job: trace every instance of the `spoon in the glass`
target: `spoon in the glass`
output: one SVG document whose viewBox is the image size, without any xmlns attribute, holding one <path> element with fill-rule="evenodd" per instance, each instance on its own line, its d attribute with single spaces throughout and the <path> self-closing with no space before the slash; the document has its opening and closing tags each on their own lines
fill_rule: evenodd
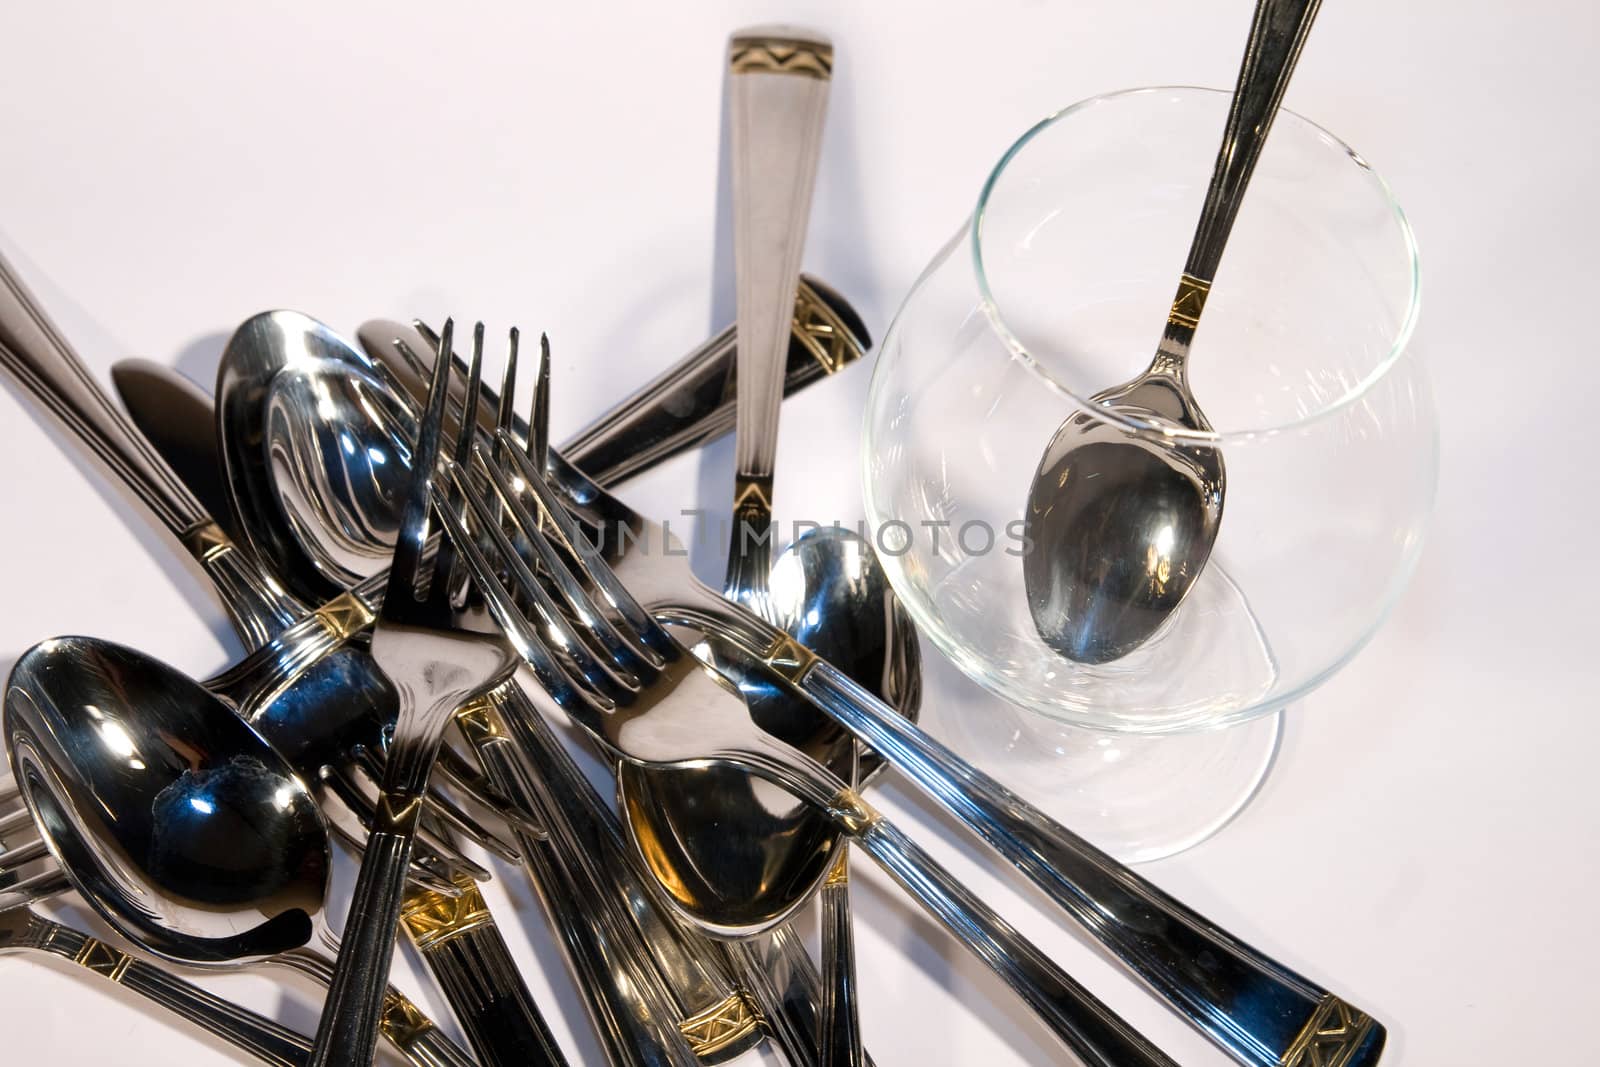
<svg viewBox="0 0 1600 1067">
<path fill-rule="evenodd" d="M 1029 548 L 1023 559 L 1025 591 L 1036 630 L 1051 648 L 1072 661 L 1096 665 L 1118 659 L 1148 640 L 1178 607 L 1206 565 L 1218 536 L 1225 495 L 1225 466 L 1210 426 L 1192 393 L 1187 373 L 1190 345 L 1247 186 L 1321 0 L 1258 0 L 1232 103 L 1198 225 L 1155 358 L 1141 376 L 1091 397 L 1104 415 L 1076 414 L 1060 427 L 1045 450 L 1030 484 L 1025 519 Z"/>
</svg>

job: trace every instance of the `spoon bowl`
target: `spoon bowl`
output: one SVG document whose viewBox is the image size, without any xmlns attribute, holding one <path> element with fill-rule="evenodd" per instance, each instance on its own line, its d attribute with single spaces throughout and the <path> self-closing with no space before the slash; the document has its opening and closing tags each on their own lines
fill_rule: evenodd
<svg viewBox="0 0 1600 1067">
<path fill-rule="evenodd" d="M 67 637 L 43 642 L 18 659 L 8 682 L 3 715 L 7 749 L 22 792 L 54 856 L 79 892 L 107 921 L 156 954 L 187 963 L 255 962 L 305 946 L 321 924 L 330 873 L 329 829 L 305 785 L 260 735 L 198 682 L 136 650 L 89 638 Z"/>
</svg>

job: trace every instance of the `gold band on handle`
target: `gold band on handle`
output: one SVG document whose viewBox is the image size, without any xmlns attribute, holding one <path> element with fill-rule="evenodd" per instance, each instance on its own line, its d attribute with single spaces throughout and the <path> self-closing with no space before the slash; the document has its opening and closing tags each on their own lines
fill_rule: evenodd
<svg viewBox="0 0 1600 1067">
<path fill-rule="evenodd" d="M 827 303 L 805 285 L 801 285 L 797 291 L 795 312 L 792 322 L 792 335 L 800 342 L 827 374 L 833 374 L 862 356 L 860 343 L 844 322 Z"/>
<path fill-rule="evenodd" d="M 94 938 L 88 938 L 73 958 L 74 962 L 114 982 L 120 982 L 129 967 L 133 961 L 132 957 Z"/>
<path fill-rule="evenodd" d="M 455 883 L 463 890 L 459 897 L 452 898 L 431 890 L 418 891 L 408 896 L 402 908 L 401 923 L 420 951 L 427 951 L 471 931 L 492 923 L 493 919 L 475 882 L 466 876 L 459 876 Z"/>
<path fill-rule="evenodd" d="M 817 41 L 798 38 L 772 37 L 736 37 L 730 42 L 729 69 L 734 74 L 759 73 L 791 74 L 823 80 L 830 80 L 833 61 L 833 51 L 830 45 Z"/>
<path fill-rule="evenodd" d="M 1184 272 L 1180 279 L 1180 284 L 1169 313 L 1169 323 L 1193 330 L 1197 326 L 1211 286 L 1210 282 Z"/>
<path fill-rule="evenodd" d="M 1346 1067 L 1368 1036 L 1374 1024 L 1369 1016 L 1329 993 L 1321 1001 L 1306 1025 L 1291 1044 L 1280 1061 L 1281 1067 Z"/>
<path fill-rule="evenodd" d="M 190 528 L 182 534 L 181 541 L 193 557 L 202 561 L 209 561 L 216 556 L 233 548 L 231 540 L 216 522 L 207 520 Z"/>
<path fill-rule="evenodd" d="M 436 1028 L 435 1024 L 405 996 L 397 991 L 391 990 L 385 998 L 379 1024 L 380 1032 L 399 1049 L 409 1049 L 414 1042 L 424 1034 Z"/>
<path fill-rule="evenodd" d="M 844 886 L 849 885 L 848 861 L 849 847 L 840 847 L 838 857 L 827 875 L 824 884 L 831 887 Z"/>
<path fill-rule="evenodd" d="M 314 614 L 332 636 L 342 641 L 364 630 L 375 622 L 375 616 L 361 600 L 351 593 L 347 592 L 336 597 L 318 608 Z"/>
<path fill-rule="evenodd" d="M 726 1048 L 755 1030 L 759 1023 L 759 1017 L 742 994 L 734 993 L 724 1000 L 680 1022 L 678 1028 L 696 1056 L 702 1059 Z"/>
</svg>

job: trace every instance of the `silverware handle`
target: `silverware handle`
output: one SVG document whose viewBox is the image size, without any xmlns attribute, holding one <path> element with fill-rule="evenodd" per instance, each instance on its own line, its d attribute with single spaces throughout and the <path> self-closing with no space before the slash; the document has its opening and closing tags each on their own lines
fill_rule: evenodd
<svg viewBox="0 0 1600 1067">
<path fill-rule="evenodd" d="M 551 915 L 569 962 L 579 978 L 579 990 L 611 1063 L 623 1067 L 698 1067 L 699 1062 L 671 1020 L 682 1014 L 673 1011 L 650 963 L 648 949 L 627 923 L 617 923 L 605 903 L 611 896 L 593 885 L 580 887 L 562 865 L 571 858 L 557 855 L 556 831 L 551 828 L 552 842 L 536 842 L 524 834 L 517 835 L 527 873 Z M 542 815 L 548 828 L 565 817 L 529 781 L 514 744 L 487 731 L 471 739 L 490 779 L 515 802 Z"/>
<path fill-rule="evenodd" d="M 279 1067 L 303 1067 L 308 1062 L 312 1043 L 305 1036 L 188 982 L 155 965 L 136 958 L 80 932 L 30 912 L 28 946 L 76 963 L 93 973 L 128 988 L 179 1017 L 224 1040 L 261 1061 Z"/>
<path fill-rule="evenodd" d="M 820 152 L 832 65 L 832 46 L 824 37 L 776 27 L 737 32 L 729 42 L 731 154 L 737 325 L 736 463 L 735 518 L 727 584 L 749 589 L 751 578 L 764 590 L 770 563 L 771 490 L 790 325 Z M 748 522 L 757 541 L 741 528 Z"/>
<path fill-rule="evenodd" d="M 735 430 L 736 329 L 732 324 L 591 423 L 560 447 L 567 458 L 603 485 L 614 485 L 645 471 L 670 458 Z M 872 344 L 862 319 L 843 297 L 816 279 L 802 273 L 795 300 L 783 386 L 786 397 L 860 359 Z"/>
<path fill-rule="evenodd" d="M 260 643 L 274 631 L 263 632 L 261 618 L 280 620 L 279 630 L 304 612 L 304 608 L 230 541 L 176 475 L 101 388 L 6 260 L 0 257 L 0 363 L 28 393 L 82 441 L 139 500 L 145 504 L 211 576 L 236 623 Z"/>
<path fill-rule="evenodd" d="M 842 850 L 820 893 L 822 920 L 821 954 L 827 982 L 823 987 L 820 1020 L 822 1067 L 865 1067 L 865 1051 L 861 1040 L 856 985 L 856 972 L 849 890 L 848 849 Z"/>
<path fill-rule="evenodd" d="M 475 884 L 468 884 L 461 896 L 452 899 L 428 890 L 412 893 L 405 902 L 401 920 L 432 976 L 439 983 L 484 1067 L 565 1067 L 567 1062 L 526 987 L 497 926 Z"/>
<path fill-rule="evenodd" d="M 1209 283 L 1214 277 L 1246 189 L 1322 0 L 1258 0 L 1222 139 L 1201 216 L 1185 268 L 1187 274 Z"/>
<path fill-rule="evenodd" d="M 878 819 L 856 833 L 856 841 L 963 944 L 1005 981 L 1086 1067 L 1176 1067 L 1174 1062 L 1046 957 L 1041 951 L 978 899 L 936 861 L 887 820 Z"/>
<path fill-rule="evenodd" d="M 1386 1032 L 1380 1023 L 1228 933 L 1065 828 L 911 724 L 826 661 L 812 658 L 793 677 L 814 702 L 982 837 L 1186 1018 L 1238 1062 L 1256 1067 L 1307 1067 L 1312 1061 L 1298 1058 L 1332 1018 L 1349 1024 L 1318 1051 L 1330 1054 L 1336 1040 L 1346 1055 L 1340 1067 L 1371 1067 L 1381 1054 Z"/>
<path fill-rule="evenodd" d="M 311 1063 L 313 1067 L 344 1067 L 372 1062 L 378 1035 L 416 825 L 419 802 L 414 800 L 398 812 L 391 808 L 391 795 L 386 788 L 367 842 L 338 955 L 321 1015 Z"/>
</svg>

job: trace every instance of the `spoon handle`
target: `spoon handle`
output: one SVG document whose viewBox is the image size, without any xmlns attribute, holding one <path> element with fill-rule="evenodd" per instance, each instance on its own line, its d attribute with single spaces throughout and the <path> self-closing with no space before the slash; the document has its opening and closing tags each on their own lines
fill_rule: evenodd
<svg viewBox="0 0 1600 1067">
<path fill-rule="evenodd" d="M 736 329 L 732 324 L 593 421 L 559 447 L 568 459 L 602 484 L 613 484 L 648 470 L 668 459 L 735 430 Z M 861 358 L 872 343 L 864 325 L 845 299 L 817 280 L 802 274 L 796 296 L 783 383 L 784 396 L 790 396 Z"/>
<path fill-rule="evenodd" d="M 1256 1067 L 1309 1067 L 1314 1063 L 1335 1062 L 1344 1067 L 1371 1067 L 1381 1055 L 1387 1031 L 1376 1020 L 1238 939 L 1082 839 L 906 721 L 829 663 L 813 658 L 783 672 L 838 722 L 906 775 L 1006 858 L 1182 1015 L 1240 1063 Z"/>
<path fill-rule="evenodd" d="M 20 911 L 5 917 L 5 936 L 0 936 L 0 952 L 12 945 L 67 959 L 102 977 L 131 990 L 273 1067 L 304 1067 L 309 1061 L 311 1041 L 297 1032 L 179 978 L 160 967 L 131 956 L 88 935 L 36 914 Z M 20 921 L 26 929 L 15 930 Z"/>
<path fill-rule="evenodd" d="M 74 433 L 158 518 L 204 568 L 223 595 L 224 603 L 239 630 L 249 635 L 251 645 L 264 643 L 270 635 L 259 624 L 263 616 L 281 620 L 280 630 L 306 610 L 272 578 L 236 548 L 177 476 L 105 393 L 7 261 L 0 256 L 0 365 L 37 401 Z"/>
<path fill-rule="evenodd" d="M 771 557 L 771 495 L 786 356 L 808 219 L 819 159 L 833 59 L 832 44 L 818 35 L 782 28 L 756 28 L 734 34 L 728 47 L 737 332 L 737 367 L 734 524 L 725 586 L 733 595 L 765 600 Z"/>
<path fill-rule="evenodd" d="M 1246 189 L 1322 0 L 1258 0 L 1216 162 L 1185 270 L 1192 277 L 1209 283 L 1214 277 Z"/>
<path fill-rule="evenodd" d="M 1176 1067 L 1176 1063 L 1055 964 L 889 821 L 867 813 L 866 826 L 854 831 L 855 841 L 957 938 L 1008 984 L 1087 1067 Z"/>
</svg>

